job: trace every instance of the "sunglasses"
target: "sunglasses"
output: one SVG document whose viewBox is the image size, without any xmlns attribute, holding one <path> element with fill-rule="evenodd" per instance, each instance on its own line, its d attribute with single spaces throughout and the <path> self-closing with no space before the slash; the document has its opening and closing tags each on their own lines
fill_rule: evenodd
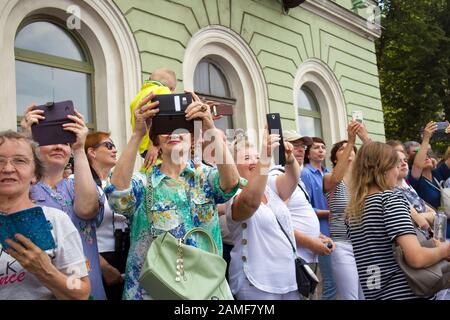
<svg viewBox="0 0 450 320">
<path fill-rule="evenodd" d="M 116 148 L 115 144 L 110 141 L 105 141 L 100 143 L 99 143 L 93 146 L 94 149 L 99 147 L 103 145 L 109 150 L 115 149 Z"/>
</svg>

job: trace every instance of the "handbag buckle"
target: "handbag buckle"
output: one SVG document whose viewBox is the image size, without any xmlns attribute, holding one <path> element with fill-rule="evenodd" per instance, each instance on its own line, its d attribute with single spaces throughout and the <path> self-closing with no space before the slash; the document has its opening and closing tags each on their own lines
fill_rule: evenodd
<svg viewBox="0 0 450 320">
<path fill-rule="evenodd" d="M 175 280 L 176 282 L 180 282 L 182 280 L 186 281 L 187 279 L 184 272 L 184 263 L 182 247 L 182 238 L 178 239 L 177 253 L 176 266 L 176 275 Z"/>
</svg>

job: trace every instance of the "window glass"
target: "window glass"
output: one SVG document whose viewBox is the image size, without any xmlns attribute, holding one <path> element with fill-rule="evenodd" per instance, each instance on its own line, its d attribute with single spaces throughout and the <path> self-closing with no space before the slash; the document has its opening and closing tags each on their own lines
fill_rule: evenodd
<svg viewBox="0 0 450 320">
<path fill-rule="evenodd" d="M 52 23 L 43 21 L 31 23 L 22 28 L 15 38 L 15 46 L 16 48 L 29 50 L 35 52 L 52 55 L 69 59 L 80 61 L 84 61 L 86 60 L 78 44 L 60 27 Z"/>
<path fill-rule="evenodd" d="M 76 109 L 83 114 L 86 122 L 93 122 L 91 115 L 91 82 L 90 75 L 83 73 L 24 62 L 16 60 L 16 74 L 17 104 L 18 114 L 23 115 L 27 105 L 33 102 L 39 104 L 45 104 L 46 102 L 57 101 L 72 100 Z"/>
</svg>

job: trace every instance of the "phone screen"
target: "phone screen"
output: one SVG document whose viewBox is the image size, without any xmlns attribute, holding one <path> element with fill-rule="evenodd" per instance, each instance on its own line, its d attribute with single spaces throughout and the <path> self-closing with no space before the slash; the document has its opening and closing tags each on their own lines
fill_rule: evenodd
<svg viewBox="0 0 450 320">
<path fill-rule="evenodd" d="M 445 131 L 446 129 L 449 125 L 449 123 L 447 122 L 438 122 L 436 123 L 437 127 L 437 131 Z"/>
<path fill-rule="evenodd" d="M 357 121 L 357 122 L 362 123 L 363 121 L 363 115 L 362 111 L 353 111 L 352 114 L 352 120 Z"/>
</svg>

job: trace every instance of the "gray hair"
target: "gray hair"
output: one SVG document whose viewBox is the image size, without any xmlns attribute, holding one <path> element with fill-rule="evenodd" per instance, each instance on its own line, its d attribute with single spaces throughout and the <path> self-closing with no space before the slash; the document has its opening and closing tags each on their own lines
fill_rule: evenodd
<svg viewBox="0 0 450 320">
<path fill-rule="evenodd" d="M 420 146 L 420 143 L 416 141 L 405 141 L 403 145 L 407 153 L 409 151 L 409 147 L 411 146 L 416 147 Z"/>
<path fill-rule="evenodd" d="M 28 143 L 32 151 L 35 168 L 35 175 L 38 182 L 42 178 L 44 171 L 44 166 L 40 158 L 39 153 L 39 147 L 37 143 L 27 136 L 21 133 L 15 132 L 10 130 L 0 132 L 0 146 L 7 140 L 22 140 Z"/>
</svg>

